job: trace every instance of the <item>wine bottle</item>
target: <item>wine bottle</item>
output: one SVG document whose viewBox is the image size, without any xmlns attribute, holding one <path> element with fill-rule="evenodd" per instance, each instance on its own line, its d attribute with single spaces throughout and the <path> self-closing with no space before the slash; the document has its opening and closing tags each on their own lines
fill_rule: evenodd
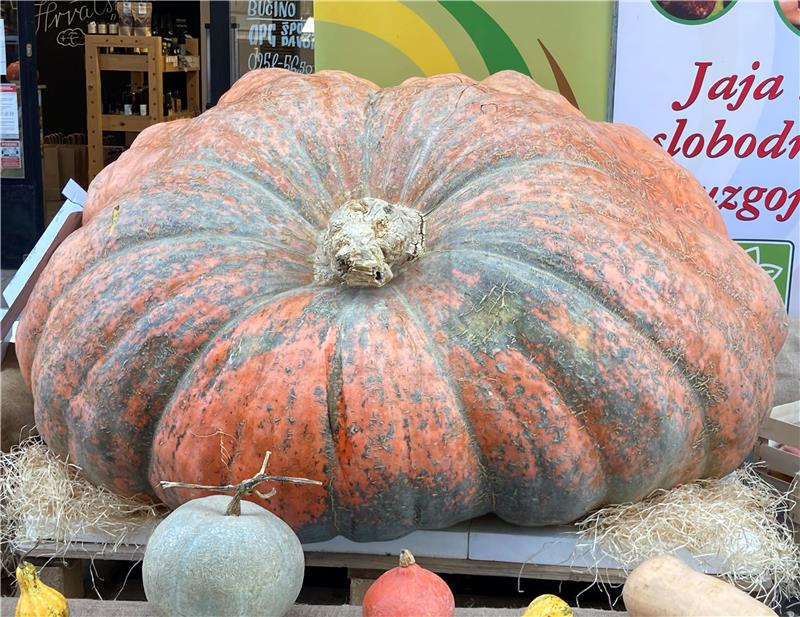
<svg viewBox="0 0 800 617">
<path fill-rule="evenodd" d="M 164 118 L 169 118 L 172 114 L 172 110 L 171 97 L 170 93 L 166 92 L 164 96 L 163 110 L 163 114 Z"/>
<path fill-rule="evenodd" d="M 123 91 L 122 99 L 123 101 L 123 115 L 132 115 L 133 103 L 132 97 L 132 93 L 130 87 L 126 87 Z"/>
<path fill-rule="evenodd" d="M 140 87 L 138 92 L 139 100 L 139 107 L 138 111 L 140 116 L 148 116 L 148 94 L 147 89 L 143 89 Z"/>
</svg>

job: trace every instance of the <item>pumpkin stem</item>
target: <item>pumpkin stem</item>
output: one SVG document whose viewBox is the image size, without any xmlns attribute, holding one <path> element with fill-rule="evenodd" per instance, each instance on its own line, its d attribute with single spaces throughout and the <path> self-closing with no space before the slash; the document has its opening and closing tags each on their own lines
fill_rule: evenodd
<svg viewBox="0 0 800 617">
<path fill-rule="evenodd" d="M 409 550 L 405 549 L 401 551 L 399 558 L 399 563 L 400 567 L 407 567 L 416 563 L 415 559 L 412 553 Z"/>
<path fill-rule="evenodd" d="M 242 481 L 237 484 L 221 485 L 203 485 L 171 481 L 160 481 L 159 485 L 163 489 L 182 488 L 215 491 L 220 492 L 234 492 L 233 497 L 226 510 L 225 515 L 239 516 L 241 512 L 241 497 L 254 493 L 262 499 L 268 499 L 277 493 L 274 488 L 265 494 L 256 490 L 257 485 L 267 481 L 286 482 L 297 484 L 306 484 L 322 486 L 322 482 L 304 478 L 268 475 L 265 472 L 271 454 L 268 450 L 257 474 L 250 478 Z"/>
<path fill-rule="evenodd" d="M 239 516 L 241 513 L 241 494 L 237 492 L 233 497 L 229 503 L 226 509 L 225 514 L 227 516 L 233 515 L 234 516 Z"/>
<path fill-rule="evenodd" d="M 380 199 L 368 197 L 349 201 L 333 212 L 327 226 L 320 234 L 314 258 L 315 282 L 322 285 L 336 285 L 381 287 L 390 281 L 401 266 L 417 259 L 423 254 L 425 241 L 425 220 L 422 213 L 415 209 L 389 203 Z"/>
</svg>

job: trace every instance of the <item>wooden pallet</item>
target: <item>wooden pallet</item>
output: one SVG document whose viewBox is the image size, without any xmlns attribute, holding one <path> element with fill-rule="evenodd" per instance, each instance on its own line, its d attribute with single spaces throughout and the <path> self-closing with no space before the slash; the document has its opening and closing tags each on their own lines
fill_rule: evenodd
<svg viewBox="0 0 800 617">
<path fill-rule="evenodd" d="M 442 530 L 414 532 L 398 540 L 360 543 L 338 537 L 329 541 L 304 545 L 306 566 L 346 568 L 350 581 L 350 603 L 358 604 L 369 585 L 379 574 L 397 565 L 397 556 L 404 547 L 411 550 L 421 565 L 438 573 L 586 582 L 600 581 L 613 584 L 622 584 L 627 576 L 620 566 L 611 560 L 602 561 L 596 569 L 587 549 L 577 546 L 574 528 L 570 526 L 526 529 L 507 524 L 491 515 Z M 155 524 L 151 522 L 148 526 L 130 531 L 127 543 L 116 546 L 103 541 L 101 534 L 82 533 L 65 549 L 63 544 L 47 541 L 21 543 L 16 550 L 30 558 L 60 558 L 59 565 L 76 560 L 117 560 L 137 562 L 143 559 L 147 540 Z M 43 530 L 48 526 L 43 524 L 39 527 Z"/>
<path fill-rule="evenodd" d="M 759 475 L 783 493 L 791 493 L 791 497 L 795 503 L 790 515 L 795 527 L 795 541 L 800 543 L 800 456 L 781 447 L 786 446 L 800 448 L 800 400 L 790 403 L 774 407 L 770 415 L 762 424 L 759 430 L 759 440 L 754 451 L 754 459 L 764 466 L 758 471 Z"/>
</svg>

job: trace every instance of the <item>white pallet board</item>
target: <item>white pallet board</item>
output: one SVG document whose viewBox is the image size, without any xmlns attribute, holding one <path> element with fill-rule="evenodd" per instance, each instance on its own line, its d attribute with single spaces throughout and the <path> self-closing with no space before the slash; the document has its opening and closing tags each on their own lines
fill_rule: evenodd
<svg viewBox="0 0 800 617">
<path fill-rule="evenodd" d="M 396 540 L 376 542 L 355 542 L 339 536 L 333 539 L 323 542 L 304 544 L 303 547 L 306 552 L 364 554 L 369 555 L 398 555 L 402 549 L 409 549 L 416 557 L 428 557 L 462 559 L 468 559 L 470 522 L 465 522 L 443 530 L 421 531 L 416 531 Z"/>
<path fill-rule="evenodd" d="M 552 526 L 536 528 L 525 528 L 512 525 L 492 516 L 487 516 L 473 521 L 471 525 L 469 559 L 473 560 L 567 566 L 585 569 L 594 563 L 587 548 L 577 548 L 577 536 L 573 526 Z M 617 569 L 621 567 L 619 563 L 610 559 L 603 559 L 597 565 L 602 568 Z"/>
<path fill-rule="evenodd" d="M 572 567 L 579 571 L 593 568 L 617 570 L 625 569 L 619 562 L 599 552 L 593 557 L 588 546 L 579 546 L 575 526 L 556 526 L 536 528 L 528 528 L 511 525 L 492 515 L 471 521 L 469 559 L 475 561 L 491 561 L 523 564 Z M 697 569 L 710 573 L 715 573 L 719 571 L 718 563 L 712 559 L 698 560 L 684 550 L 679 550 L 675 554 Z"/>
</svg>

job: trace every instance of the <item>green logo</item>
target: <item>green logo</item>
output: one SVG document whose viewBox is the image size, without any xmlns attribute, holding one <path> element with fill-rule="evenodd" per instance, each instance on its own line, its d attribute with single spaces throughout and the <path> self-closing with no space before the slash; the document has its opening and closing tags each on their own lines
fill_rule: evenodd
<svg viewBox="0 0 800 617">
<path fill-rule="evenodd" d="M 745 251 L 774 281 L 784 302 L 788 306 L 791 288 L 791 280 L 794 246 L 792 242 L 786 241 L 746 240 L 737 240 L 737 242 Z"/>
</svg>

